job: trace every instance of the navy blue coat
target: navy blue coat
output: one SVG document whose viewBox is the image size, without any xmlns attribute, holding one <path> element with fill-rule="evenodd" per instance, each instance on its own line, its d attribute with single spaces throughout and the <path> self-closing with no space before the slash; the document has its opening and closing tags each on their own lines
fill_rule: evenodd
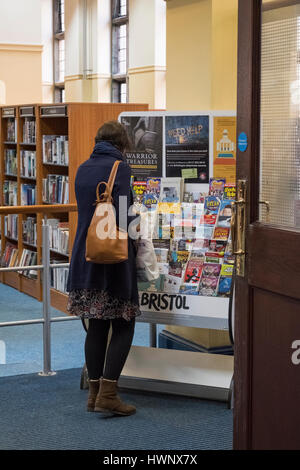
<svg viewBox="0 0 300 470">
<path fill-rule="evenodd" d="M 133 301 L 132 302 L 138 305 L 138 295 L 136 269 L 136 250 L 132 239 L 128 238 L 128 260 L 117 264 L 105 265 L 87 262 L 85 258 L 86 240 L 87 232 L 95 209 L 96 191 L 97 184 L 102 181 L 107 182 L 113 165 L 116 160 L 122 160 L 118 168 L 112 195 L 116 212 L 117 223 L 119 226 L 119 196 L 127 196 L 127 214 L 129 207 L 133 202 L 130 180 L 131 173 L 129 165 L 124 161 L 122 153 L 108 142 L 100 142 L 95 145 L 92 155 L 78 169 L 75 180 L 75 190 L 78 208 L 78 222 L 76 235 L 72 251 L 67 288 L 69 292 L 75 289 L 93 289 L 104 290 L 116 298 Z M 105 188 L 103 184 L 99 189 L 103 192 Z M 132 220 L 129 216 L 128 223 Z"/>
</svg>

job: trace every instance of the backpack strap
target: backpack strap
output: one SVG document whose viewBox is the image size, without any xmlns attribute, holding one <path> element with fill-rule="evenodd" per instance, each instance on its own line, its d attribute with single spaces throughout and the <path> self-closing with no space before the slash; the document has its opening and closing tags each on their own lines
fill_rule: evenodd
<svg viewBox="0 0 300 470">
<path fill-rule="evenodd" d="M 108 181 L 109 182 L 105 182 L 103 181 L 98 183 L 96 190 L 96 203 L 103 202 L 112 201 L 112 192 L 114 185 L 117 172 L 119 165 L 121 162 L 120 160 L 116 160 L 114 164 L 111 171 Z M 104 184 L 106 187 L 105 191 L 100 196 L 99 192 L 99 188 L 101 184 Z"/>
</svg>

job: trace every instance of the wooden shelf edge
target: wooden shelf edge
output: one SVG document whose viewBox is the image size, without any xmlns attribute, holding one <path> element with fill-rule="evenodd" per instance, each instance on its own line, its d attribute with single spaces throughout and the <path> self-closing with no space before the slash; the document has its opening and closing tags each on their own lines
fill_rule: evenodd
<svg viewBox="0 0 300 470">
<path fill-rule="evenodd" d="M 50 294 L 51 302 L 51 306 L 56 309 L 66 314 L 67 314 L 67 310 L 68 294 L 63 293 L 52 288 L 51 289 Z"/>
</svg>

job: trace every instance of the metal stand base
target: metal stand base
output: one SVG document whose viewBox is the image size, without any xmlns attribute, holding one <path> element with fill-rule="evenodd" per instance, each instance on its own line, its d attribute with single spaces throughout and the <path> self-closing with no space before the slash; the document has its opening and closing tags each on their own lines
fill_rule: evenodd
<svg viewBox="0 0 300 470">
<path fill-rule="evenodd" d="M 133 346 L 128 357 L 121 376 L 119 380 L 119 386 L 124 388 L 179 395 L 216 400 L 227 402 L 230 389 L 230 385 L 233 373 L 233 356 L 228 356 L 195 352 L 162 349 Z"/>
<path fill-rule="evenodd" d="M 55 373 L 57 372 L 51 371 L 47 373 L 43 372 L 39 372 L 38 375 L 43 377 L 54 376 L 58 373 Z"/>
</svg>

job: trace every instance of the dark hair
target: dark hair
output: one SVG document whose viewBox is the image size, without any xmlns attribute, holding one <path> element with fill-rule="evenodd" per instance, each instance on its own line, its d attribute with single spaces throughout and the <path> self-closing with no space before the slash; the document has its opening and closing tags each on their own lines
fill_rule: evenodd
<svg viewBox="0 0 300 470">
<path fill-rule="evenodd" d="M 108 121 L 103 124 L 98 130 L 95 139 L 96 143 L 103 141 L 109 142 L 113 145 L 119 150 L 123 153 L 131 149 L 131 143 L 126 131 L 123 125 L 117 121 Z"/>
</svg>

